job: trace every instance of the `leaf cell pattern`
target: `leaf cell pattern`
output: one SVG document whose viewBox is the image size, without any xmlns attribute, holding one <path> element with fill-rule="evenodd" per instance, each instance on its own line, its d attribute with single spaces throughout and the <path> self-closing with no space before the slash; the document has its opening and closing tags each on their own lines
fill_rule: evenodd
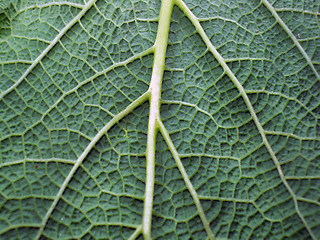
<svg viewBox="0 0 320 240">
<path fill-rule="evenodd" d="M 138 0 L 133 1 L 79 0 L 9 0 L 0 3 L 0 239 L 152 239 L 227 239 L 320 239 L 320 104 L 320 45 L 319 2 L 306 0 L 248 0 L 244 1 Z"/>
</svg>

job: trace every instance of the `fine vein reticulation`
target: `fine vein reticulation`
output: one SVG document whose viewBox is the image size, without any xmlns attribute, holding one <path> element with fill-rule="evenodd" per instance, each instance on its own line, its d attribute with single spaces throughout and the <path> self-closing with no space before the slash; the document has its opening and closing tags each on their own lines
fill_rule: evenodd
<svg viewBox="0 0 320 240">
<path fill-rule="evenodd" d="M 285 174 L 279 158 L 268 136 L 274 136 L 292 138 L 298 141 L 314 141 L 319 142 L 319 136 L 300 136 L 296 134 L 270 130 L 266 130 L 249 96 L 251 94 L 259 94 L 276 95 L 294 101 L 295 99 L 280 93 L 274 93 L 263 90 L 247 90 L 227 63 L 242 61 L 260 61 L 273 62 L 267 58 L 259 57 L 255 58 L 249 57 L 225 59 L 213 43 L 201 24 L 202 21 L 213 20 L 208 18 L 199 19 L 182 0 L 162 0 L 159 15 L 155 42 L 153 46 L 122 61 L 115 63 L 100 71 L 94 71 L 93 75 L 67 91 L 62 91 L 61 95 L 30 128 L 42 123 L 52 110 L 64 101 L 65 97 L 76 92 L 82 87 L 96 79 L 121 67 L 126 67 L 130 64 L 147 56 L 153 55 L 152 73 L 149 88 L 136 99 L 126 98 L 131 102 L 124 109 L 116 114 L 104 109 L 111 118 L 93 137 L 84 134 L 80 135 L 89 141 L 85 149 L 75 161 L 60 159 L 48 159 L 42 162 L 56 162 L 67 163 L 72 166 L 66 177 L 63 181 L 54 197 L 45 197 L 51 202 L 44 216 L 39 224 L 23 225 L 38 229 L 34 239 L 41 239 L 49 222 L 71 181 L 75 177 L 76 173 L 84 164 L 89 154 L 94 150 L 101 139 L 106 136 L 111 129 L 145 103 L 149 103 L 148 123 L 145 152 L 143 156 L 146 161 L 145 192 L 143 198 L 139 199 L 143 202 L 143 210 L 141 222 L 135 225 L 118 223 L 114 225 L 123 226 L 133 229 L 132 234 L 127 238 L 131 240 L 136 239 L 141 235 L 147 240 L 152 240 L 152 226 L 154 214 L 154 201 L 156 178 L 156 156 L 158 133 L 161 135 L 174 161 L 188 192 L 189 192 L 196 209 L 196 214 L 200 219 L 208 239 L 213 240 L 219 234 L 214 228 L 216 224 L 215 220 L 212 216 L 208 216 L 201 201 L 214 201 L 222 199 L 227 202 L 250 203 L 255 207 L 264 218 L 272 222 L 273 220 L 265 215 L 260 206 L 252 199 L 248 199 L 208 196 L 199 194 L 183 162 L 184 158 L 200 157 L 237 162 L 240 166 L 242 157 L 219 154 L 195 153 L 179 153 L 179 149 L 161 117 L 161 105 L 178 105 L 194 109 L 198 112 L 205 115 L 217 126 L 223 128 L 221 124 L 212 116 L 210 112 L 192 103 L 172 100 L 161 100 L 162 88 L 166 65 L 166 59 L 172 14 L 175 6 L 179 8 L 192 24 L 197 34 L 204 43 L 207 49 L 203 55 L 210 53 L 213 60 L 217 62 L 223 71 L 218 78 L 222 82 L 224 75 L 230 80 L 243 100 L 250 116 L 244 123 L 253 121 L 262 142 L 253 149 L 265 148 L 274 165 L 280 179 L 294 205 L 294 213 L 297 214 L 308 234 L 313 239 L 318 239 L 315 231 L 304 214 L 300 203 L 308 203 L 319 206 L 319 202 L 297 194 L 288 181 L 293 180 L 304 180 L 304 176 L 291 176 Z M 80 19 L 93 8 L 97 8 L 97 0 L 91 0 L 83 5 L 69 2 L 69 6 L 79 9 L 79 13 L 59 31 L 58 35 L 53 39 L 37 58 L 32 61 L 19 61 L 30 65 L 15 83 L 0 94 L 0 100 L 4 99 L 19 86 L 39 64 L 44 68 L 42 61 L 57 44 L 61 44 L 62 48 L 67 51 L 61 40 L 72 27 L 78 23 L 84 28 Z M 260 1 L 269 11 L 300 52 L 304 59 L 316 78 L 320 81 L 320 76 L 312 60 L 297 38 L 281 18 L 274 7 L 266 0 Z M 21 12 L 37 8 L 55 6 L 64 6 L 66 3 L 49 3 L 42 6 L 34 5 L 19 11 Z M 24 164 L 35 161 L 32 158 L 8 163 L 3 163 L 0 167 L 6 167 L 16 164 Z M 4 230 L 0 230 L 0 234 L 13 229 L 15 226 L 10 226 Z M 319 176 L 308 176 L 309 180 L 318 180 Z M 318 116 L 307 108 L 309 114 L 316 118 Z M 123 91 L 118 89 L 116 84 L 111 84 L 124 95 Z M 303 105 L 302 101 L 296 100 L 299 104 Z M 177 68 L 168 70 L 181 70 Z"/>
</svg>

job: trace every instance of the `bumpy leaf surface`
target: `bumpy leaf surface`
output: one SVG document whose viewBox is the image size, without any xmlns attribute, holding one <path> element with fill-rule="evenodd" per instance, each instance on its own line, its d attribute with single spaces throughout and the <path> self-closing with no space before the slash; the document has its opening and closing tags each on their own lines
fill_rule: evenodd
<svg viewBox="0 0 320 240">
<path fill-rule="evenodd" d="M 0 8 L 0 239 L 151 239 L 229 239 L 320 239 L 320 26 L 319 1 L 303 0 L 198 0 L 174 1 L 173 11 L 166 6 L 172 20 L 160 13 L 161 4 L 173 4 L 168 0 L 114 0 L 1 0 Z M 163 76 L 155 73 L 161 61 L 165 63 Z M 162 28 L 161 20 L 168 21 L 171 28 Z M 166 53 L 165 58 L 158 57 L 157 52 Z M 169 34 L 167 43 L 162 31 Z M 157 89 L 162 97 L 153 94 Z M 158 76 L 160 81 L 153 83 Z"/>
</svg>

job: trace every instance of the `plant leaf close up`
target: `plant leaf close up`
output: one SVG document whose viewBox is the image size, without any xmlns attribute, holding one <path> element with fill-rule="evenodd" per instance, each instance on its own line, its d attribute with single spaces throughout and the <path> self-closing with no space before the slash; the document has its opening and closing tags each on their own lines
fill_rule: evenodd
<svg viewBox="0 0 320 240">
<path fill-rule="evenodd" d="M 305 239 L 320 239 L 320 22 L 320 1 L 304 0 L 238 0 L 234 1 L 150 0 L 0 0 L 0 239 Z"/>
</svg>

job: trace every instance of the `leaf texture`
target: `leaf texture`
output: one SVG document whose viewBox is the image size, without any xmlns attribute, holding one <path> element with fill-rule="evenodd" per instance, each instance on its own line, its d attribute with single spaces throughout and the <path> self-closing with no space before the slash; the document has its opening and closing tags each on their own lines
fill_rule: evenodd
<svg viewBox="0 0 320 240">
<path fill-rule="evenodd" d="M 133 1 L 81 0 L 58 1 L 44 0 L 0 1 L 0 239 L 248 239 L 320 239 L 320 46 L 319 1 L 293 0 L 248 0 L 226 1 L 137 0 Z"/>
</svg>

